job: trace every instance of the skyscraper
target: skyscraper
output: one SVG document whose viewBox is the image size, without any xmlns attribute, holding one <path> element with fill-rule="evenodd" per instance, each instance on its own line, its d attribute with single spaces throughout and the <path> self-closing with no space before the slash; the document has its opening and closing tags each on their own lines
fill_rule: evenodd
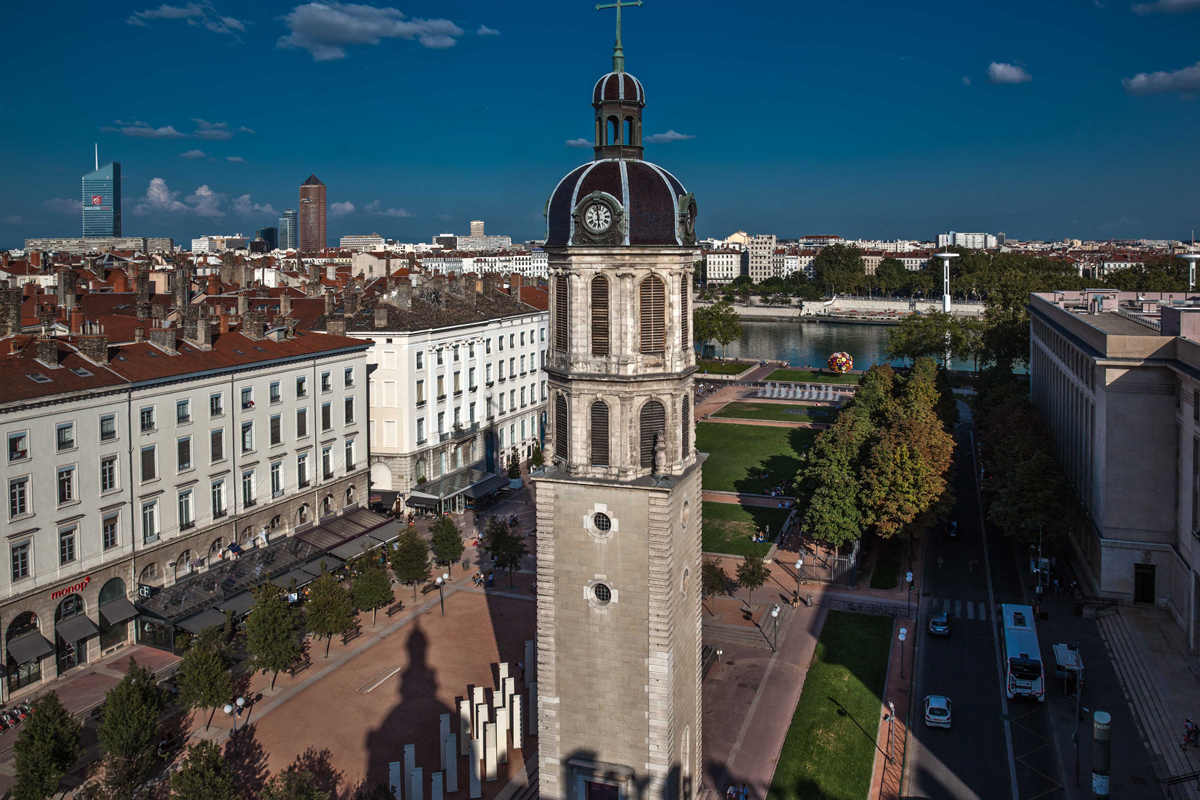
<svg viewBox="0 0 1200 800">
<path fill-rule="evenodd" d="M 96 170 L 83 176 L 82 181 L 82 236 L 87 237 L 122 237 L 121 202 L 121 165 L 114 161 L 102 167 L 97 166 Z"/>
<path fill-rule="evenodd" d="M 256 238 L 265 241 L 267 246 L 267 251 L 276 249 L 279 243 L 279 230 L 274 227 L 265 227 L 258 229 L 256 234 Z"/>
<path fill-rule="evenodd" d="M 293 209 L 287 209 L 279 220 L 279 235 L 278 244 L 280 249 L 289 250 L 293 250 L 297 249 L 298 243 L 298 218 L 297 211 Z"/>
<path fill-rule="evenodd" d="M 484 236 L 485 225 L 484 221 L 478 220 L 470 221 L 470 237 L 480 237 Z"/>
<path fill-rule="evenodd" d="M 299 188 L 298 249 L 302 252 L 313 252 L 323 249 L 327 242 L 326 219 L 326 187 L 315 175 L 311 175 Z"/>
</svg>

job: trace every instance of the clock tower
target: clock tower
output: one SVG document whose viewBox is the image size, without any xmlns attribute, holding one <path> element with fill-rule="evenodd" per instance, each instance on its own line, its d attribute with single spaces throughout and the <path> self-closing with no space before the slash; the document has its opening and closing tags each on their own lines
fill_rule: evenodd
<svg viewBox="0 0 1200 800">
<path fill-rule="evenodd" d="M 691 332 L 690 292 L 695 258 L 695 199 L 671 173 L 642 159 L 642 112 L 647 100 L 641 83 L 624 69 L 619 30 L 613 68 L 593 88 L 595 159 L 567 173 L 546 204 L 551 333 L 547 356 L 550 426 L 545 475 L 537 480 L 539 796 L 555 800 L 693 800 L 701 781 L 701 455 L 694 450 L 693 375 L 696 368 Z"/>
</svg>

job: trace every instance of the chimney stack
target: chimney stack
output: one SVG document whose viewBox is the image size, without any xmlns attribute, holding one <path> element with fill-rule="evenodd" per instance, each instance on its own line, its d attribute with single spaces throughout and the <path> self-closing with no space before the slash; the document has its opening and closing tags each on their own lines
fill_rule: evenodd
<svg viewBox="0 0 1200 800">
<path fill-rule="evenodd" d="M 145 328 L 140 325 L 134 328 L 134 343 L 143 343 L 145 340 Z"/>
<path fill-rule="evenodd" d="M 373 316 L 374 320 L 374 327 L 377 329 L 386 329 L 388 326 L 388 314 L 386 306 L 380 305 L 375 308 Z"/>
<path fill-rule="evenodd" d="M 88 335 L 77 338 L 76 343 L 80 354 L 94 364 L 103 365 L 108 364 L 108 340 L 106 335 Z"/>
<path fill-rule="evenodd" d="M 347 321 L 345 316 L 337 316 L 333 317 L 329 317 L 326 322 L 326 332 L 331 335 L 343 336 L 347 336 Z"/>
<path fill-rule="evenodd" d="M 237 297 L 237 313 L 240 318 L 245 316 L 248 311 L 248 298 L 246 294 L 240 291 Z"/>
<path fill-rule="evenodd" d="M 176 345 L 175 330 L 171 328 L 157 326 L 150 328 L 150 343 L 167 353 L 172 354 L 176 354 Z"/>
<path fill-rule="evenodd" d="M 212 327 L 209 319 L 202 318 L 190 318 L 186 321 L 185 338 L 198 349 L 207 351 L 212 349 Z"/>
<path fill-rule="evenodd" d="M 358 311 L 360 299 L 357 290 L 346 293 L 343 302 L 346 316 L 354 316 Z"/>
<path fill-rule="evenodd" d="M 291 316 L 292 304 L 292 299 L 289 291 L 285 288 L 280 298 L 280 305 L 279 312 L 281 316 L 286 317 Z"/>
<path fill-rule="evenodd" d="M 335 309 L 335 299 L 333 291 L 328 288 L 325 292 L 325 312 L 326 316 L 332 316 Z"/>
<path fill-rule="evenodd" d="M 58 344 L 56 340 L 51 338 L 39 338 L 37 341 L 37 359 L 46 365 L 52 368 L 59 368 L 59 357 Z"/>
<path fill-rule="evenodd" d="M 219 316 L 219 334 L 227 334 L 230 330 L 230 317 L 227 311 L 222 310 Z"/>
<path fill-rule="evenodd" d="M 215 296 L 220 294 L 220 283 L 219 276 L 215 274 L 208 274 L 206 282 L 206 294 L 210 296 Z"/>
<path fill-rule="evenodd" d="M 188 306 L 190 299 L 190 280 L 184 267 L 178 267 L 174 273 L 174 300 L 175 306 L 182 310 Z"/>
<path fill-rule="evenodd" d="M 57 299 L 58 305 L 69 311 L 75 307 L 76 297 L 76 286 L 77 276 L 72 268 L 67 267 L 60 270 L 58 274 L 57 295 Z"/>
<path fill-rule="evenodd" d="M 241 323 L 241 333 L 247 338 L 254 340 L 261 340 L 264 335 L 265 324 L 256 315 L 244 317 Z"/>
<path fill-rule="evenodd" d="M 70 331 L 72 335 L 77 335 L 82 334 L 85 321 L 85 315 L 81 307 L 75 306 L 70 310 Z"/>
</svg>

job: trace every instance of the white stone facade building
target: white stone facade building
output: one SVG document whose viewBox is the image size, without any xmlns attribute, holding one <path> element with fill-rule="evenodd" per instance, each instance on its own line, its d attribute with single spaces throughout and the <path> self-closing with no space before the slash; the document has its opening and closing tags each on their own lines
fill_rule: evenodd
<svg viewBox="0 0 1200 800">
<path fill-rule="evenodd" d="M 723 285 L 731 283 L 738 277 L 743 274 L 744 254 L 737 250 L 715 250 L 704 253 L 705 273 L 706 280 L 710 284 Z"/>
</svg>

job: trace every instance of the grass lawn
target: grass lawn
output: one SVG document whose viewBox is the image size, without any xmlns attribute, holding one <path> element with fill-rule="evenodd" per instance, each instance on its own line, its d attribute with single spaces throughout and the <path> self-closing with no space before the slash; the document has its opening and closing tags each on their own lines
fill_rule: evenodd
<svg viewBox="0 0 1200 800">
<path fill-rule="evenodd" d="M 702 423 L 696 425 L 696 449 L 710 455 L 703 468 L 703 488 L 709 490 L 762 494 L 782 481 L 794 478 L 800 466 L 799 453 L 813 442 L 818 431 L 810 429 Z M 765 469 L 769 477 L 759 477 Z"/>
<path fill-rule="evenodd" d="M 737 375 L 753 367 L 755 363 L 749 362 L 739 362 L 704 360 L 697 360 L 697 378 L 705 374 L 716 375 Z"/>
<path fill-rule="evenodd" d="M 763 380 L 770 381 L 776 381 L 812 383 L 857 384 L 860 376 L 857 374 L 837 375 L 829 373 L 817 373 L 805 370 L 787 369 L 776 369 Z"/>
<path fill-rule="evenodd" d="M 829 611 L 768 792 L 768 800 L 862 800 L 869 793 L 893 621 L 889 618 Z"/>
<path fill-rule="evenodd" d="M 826 409 L 810 406 L 774 403 L 732 402 L 721 408 L 713 417 L 759 420 L 776 420 L 790 422 L 804 422 L 833 423 L 836 417 L 836 412 L 832 413 Z"/>
<path fill-rule="evenodd" d="M 755 532 L 766 532 L 769 526 L 771 539 L 776 538 L 790 512 L 786 509 L 764 508 L 726 503 L 703 502 L 702 550 L 707 553 L 718 553 L 743 556 L 755 553 L 765 556 L 771 546 L 770 542 L 755 543 L 750 539 Z"/>
<path fill-rule="evenodd" d="M 870 588 L 874 589 L 891 590 L 896 588 L 900 575 L 901 561 L 904 549 L 904 543 L 901 538 L 894 536 L 889 538 L 877 538 L 874 544 L 877 549 L 876 559 L 870 582 Z"/>
</svg>

